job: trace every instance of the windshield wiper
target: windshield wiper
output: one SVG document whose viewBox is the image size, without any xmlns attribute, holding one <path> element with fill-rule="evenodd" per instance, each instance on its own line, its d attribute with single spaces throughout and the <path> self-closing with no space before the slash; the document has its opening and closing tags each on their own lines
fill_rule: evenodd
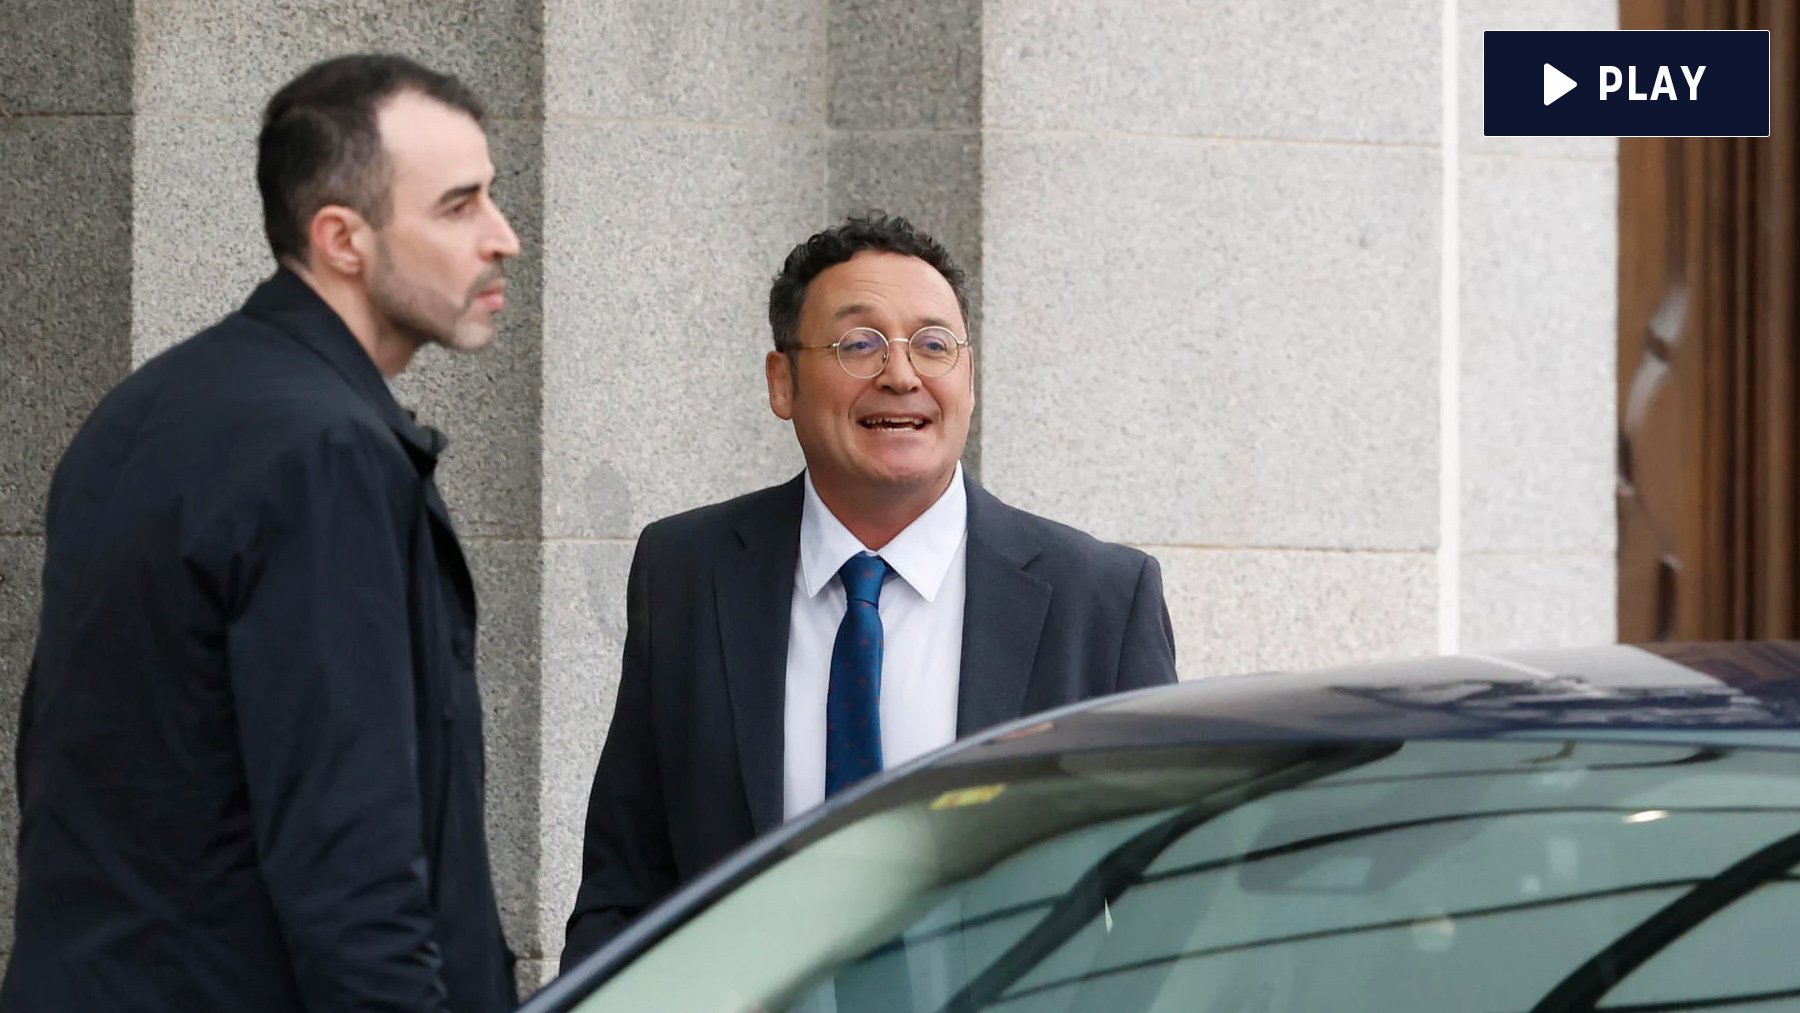
<svg viewBox="0 0 1800 1013">
<path fill-rule="evenodd" d="M 1590 1010 L 1623 979 L 1691 929 L 1761 886 L 1781 878 L 1800 861 L 1800 832 L 1778 840 L 1754 852 L 1709 879 L 1704 880 L 1612 942 L 1565 977 L 1532 1008 L 1531 1013 L 1563 1013 Z"/>
<path fill-rule="evenodd" d="M 1078 878 L 1036 925 L 945 1003 L 940 1013 L 973 1013 L 993 1003 L 1026 974 L 1098 916 L 1139 880 L 1150 863 L 1190 832 L 1219 815 L 1259 798 L 1387 757 L 1401 748 L 1397 743 L 1379 743 L 1311 748 L 1302 758 L 1213 797 L 1184 808 L 1115 847 Z"/>
</svg>

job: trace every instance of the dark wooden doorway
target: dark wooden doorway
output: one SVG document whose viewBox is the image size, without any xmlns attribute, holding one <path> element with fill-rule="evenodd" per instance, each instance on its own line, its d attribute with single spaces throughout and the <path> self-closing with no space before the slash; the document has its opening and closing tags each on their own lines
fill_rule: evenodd
<svg viewBox="0 0 1800 1013">
<path fill-rule="evenodd" d="M 1622 139 L 1620 148 L 1619 403 L 1619 638 L 1624 641 L 1800 636 L 1800 494 L 1800 434 L 1793 400 L 1800 391 L 1796 323 L 1796 69 L 1800 46 L 1793 0 L 1621 0 L 1621 28 L 1758 28 L 1772 31 L 1772 136 L 1767 139 Z"/>
</svg>

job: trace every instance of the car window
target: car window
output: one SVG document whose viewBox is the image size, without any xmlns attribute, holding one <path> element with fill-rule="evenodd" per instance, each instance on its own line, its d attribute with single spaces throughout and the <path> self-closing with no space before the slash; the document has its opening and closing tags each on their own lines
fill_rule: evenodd
<svg viewBox="0 0 1800 1013">
<path fill-rule="evenodd" d="M 1535 1009 L 1564 995 L 1592 995 L 1603 1009 L 1727 1008 L 1800 997 L 1800 968 L 1784 951 L 1800 927 L 1800 895 L 1787 851 L 1800 834 L 1800 787 L 1791 752 L 1587 741 L 1468 741 L 1378 745 L 1099 753 L 985 771 L 821 833 L 669 935 L 581 1004 L 580 1009 L 833 1010 L 1169 1011 Z"/>
</svg>

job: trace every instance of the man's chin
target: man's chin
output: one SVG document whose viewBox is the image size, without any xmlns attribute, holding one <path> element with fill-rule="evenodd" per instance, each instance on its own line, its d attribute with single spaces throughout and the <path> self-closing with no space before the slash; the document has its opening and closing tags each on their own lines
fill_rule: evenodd
<svg viewBox="0 0 1800 1013">
<path fill-rule="evenodd" d="M 458 328 L 445 340 L 438 343 L 451 351 L 469 353 L 482 351 L 494 343 L 497 329 L 490 325 L 485 326 L 466 326 Z"/>
<path fill-rule="evenodd" d="M 955 461 L 946 466 L 940 461 L 927 461 L 902 461 L 870 462 L 867 472 L 872 484 L 884 487 L 896 495 L 907 495 L 925 493 L 940 493 L 954 471 Z"/>
</svg>

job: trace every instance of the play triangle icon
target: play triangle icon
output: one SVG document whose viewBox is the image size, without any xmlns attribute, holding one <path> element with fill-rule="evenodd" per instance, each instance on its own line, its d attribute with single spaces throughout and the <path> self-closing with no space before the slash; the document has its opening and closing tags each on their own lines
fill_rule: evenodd
<svg viewBox="0 0 1800 1013">
<path fill-rule="evenodd" d="M 1547 106 L 1555 102 L 1576 87 L 1576 81 L 1565 74 L 1549 63 L 1544 63 L 1543 68 L 1543 104 Z"/>
</svg>

